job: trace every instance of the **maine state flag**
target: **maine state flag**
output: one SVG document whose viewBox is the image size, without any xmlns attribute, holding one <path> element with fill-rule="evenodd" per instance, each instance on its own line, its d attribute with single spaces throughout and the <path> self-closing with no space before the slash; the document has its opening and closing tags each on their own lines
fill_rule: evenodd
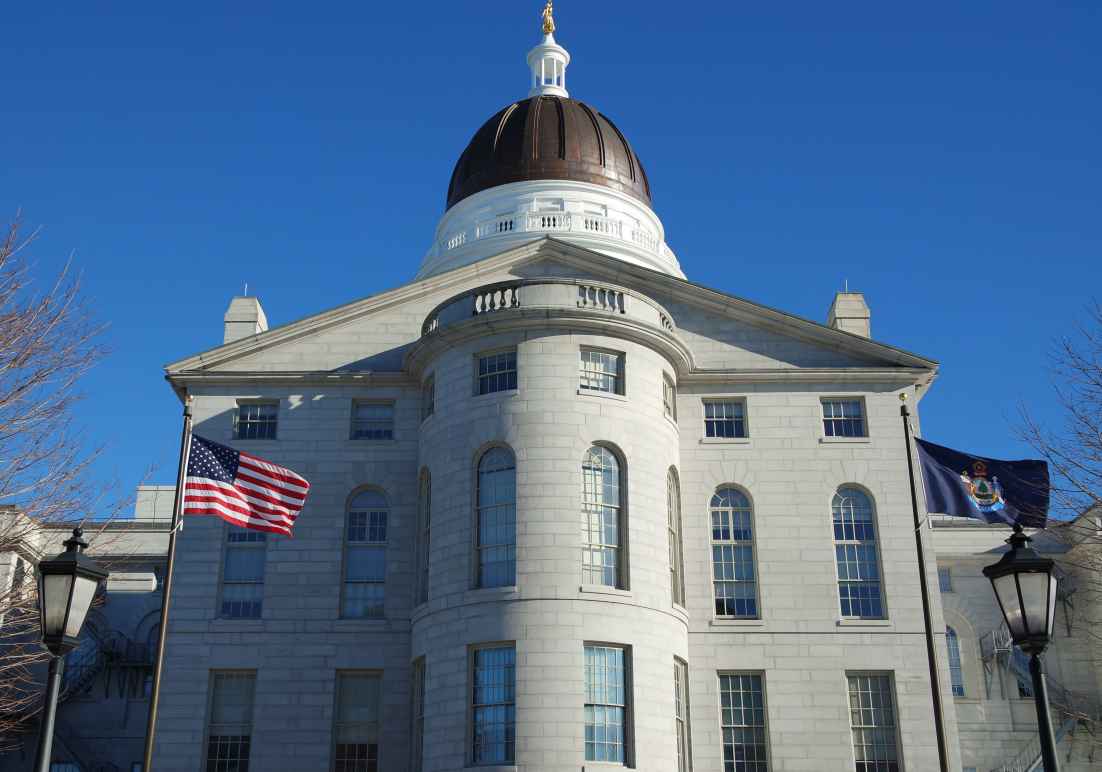
<svg viewBox="0 0 1102 772">
<path fill-rule="evenodd" d="M 1047 462 L 1034 460 L 1004 461 L 979 457 L 941 446 L 916 438 L 928 511 L 983 520 L 992 523 L 1020 524 L 1024 527 L 1044 528 L 1047 523 L 1050 493 L 1050 482 Z"/>
</svg>

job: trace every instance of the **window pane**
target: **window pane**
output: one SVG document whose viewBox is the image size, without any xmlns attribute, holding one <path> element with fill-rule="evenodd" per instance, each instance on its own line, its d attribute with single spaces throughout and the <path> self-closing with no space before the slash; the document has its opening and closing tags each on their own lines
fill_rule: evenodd
<svg viewBox="0 0 1102 772">
<path fill-rule="evenodd" d="M 381 678 L 375 674 L 353 673 L 337 673 L 337 701 L 334 722 L 334 734 L 335 742 L 334 765 L 336 772 L 378 772 L 378 748 L 380 735 L 381 697 Z"/>
<path fill-rule="evenodd" d="M 260 618 L 262 613 L 263 588 L 266 559 L 266 539 L 264 533 L 235 528 L 229 528 L 226 533 L 226 544 L 223 562 L 220 615 L 229 618 Z"/>
<path fill-rule="evenodd" d="M 478 394 L 486 394 L 517 389 L 517 356 L 515 351 L 511 351 L 480 357 L 478 361 Z"/>
<path fill-rule="evenodd" d="M 586 646 L 584 650 L 586 699 L 585 707 L 585 746 L 586 760 L 625 763 L 626 756 L 624 722 L 626 711 L 626 696 L 624 650 L 616 647 Z"/>
<path fill-rule="evenodd" d="M 418 565 L 416 594 L 417 604 L 428 602 L 429 582 L 429 565 L 431 526 L 431 477 L 427 470 L 422 474 L 419 507 L 419 524 L 417 557 Z"/>
<path fill-rule="evenodd" d="M 435 379 L 431 375 L 424 383 L 422 389 L 422 421 L 435 413 Z"/>
<path fill-rule="evenodd" d="M 685 662 L 675 657 L 674 662 L 675 729 L 677 744 L 678 772 L 689 772 L 691 765 L 690 733 L 688 729 L 689 721 L 688 666 Z"/>
<path fill-rule="evenodd" d="M 952 585 L 951 572 L 949 568 L 942 568 L 938 567 L 938 574 L 939 588 L 941 592 L 952 592 Z"/>
<path fill-rule="evenodd" d="M 883 618 L 884 614 L 875 522 L 871 500 L 862 492 L 853 488 L 841 488 L 834 497 L 832 513 L 839 592 L 842 616 L 856 618 Z"/>
<path fill-rule="evenodd" d="M 620 537 L 620 473 L 618 459 L 606 448 L 594 445 L 587 453 L 583 461 L 582 541 L 583 545 L 582 566 L 584 583 L 616 587 L 620 584 L 619 563 Z"/>
<path fill-rule="evenodd" d="M 424 657 L 413 662 L 412 685 L 412 700 L 413 734 L 411 768 L 412 772 L 420 772 L 423 768 L 425 704 L 426 669 Z"/>
<path fill-rule="evenodd" d="M 623 394 L 623 354 L 582 349 L 580 353 L 580 389 L 604 393 Z"/>
<path fill-rule="evenodd" d="M 755 571 L 752 514 L 749 500 L 739 491 L 730 487 L 718 490 L 711 501 L 713 585 L 716 615 L 721 617 L 756 618 L 759 614 Z"/>
<path fill-rule="evenodd" d="M 510 586 L 516 584 L 516 478 L 515 461 L 512 452 L 504 448 L 493 448 L 484 454 L 478 465 L 478 531 L 479 587 Z"/>
<path fill-rule="evenodd" d="M 251 403 L 249 404 L 240 404 L 236 415 L 235 428 L 235 435 L 237 439 L 275 439 L 278 419 L 278 403 Z"/>
<path fill-rule="evenodd" d="M 824 430 L 826 437 L 867 437 L 862 400 L 824 400 L 823 404 Z"/>
<path fill-rule="evenodd" d="M 352 439 L 379 440 L 389 440 L 394 438 L 394 420 L 395 410 L 393 404 L 373 403 L 353 403 Z"/>
<path fill-rule="evenodd" d="M 900 768 L 896 740 L 896 725 L 894 713 L 894 701 L 890 677 L 886 675 L 868 674 L 852 675 L 848 676 L 852 734 L 857 772 L 898 772 Z"/>
<path fill-rule="evenodd" d="M 709 401 L 704 403 L 705 415 L 705 436 L 709 438 L 747 438 L 747 433 L 745 415 L 745 404 L 741 401 Z"/>
<path fill-rule="evenodd" d="M 724 772 L 768 772 L 768 756 L 766 732 L 766 721 L 762 677 L 755 674 L 722 674 L 720 678 L 721 718 Z"/>
<path fill-rule="evenodd" d="M 342 594 L 342 615 L 347 618 L 379 618 L 384 616 L 389 516 L 386 497 L 377 491 L 364 491 L 353 498 L 346 520 L 344 567 L 344 582 Z"/>
<path fill-rule="evenodd" d="M 511 763 L 515 757 L 515 649 L 511 646 L 475 650 L 473 657 L 472 682 L 473 759 L 476 764 Z"/>
<path fill-rule="evenodd" d="M 207 747 L 205 769 L 209 772 L 248 772 L 255 684 L 255 674 L 240 672 L 219 672 L 214 674 L 211 685 L 212 691 L 207 736 Z"/>
<path fill-rule="evenodd" d="M 669 559 L 671 578 L 671 598 L 673 603 L 681 605 L 685 604 L 685 592 L 683 576 L 683 565 L 681 531 L 680 493 L 676 473 L 672 468 L 667 474 L 667 499 Z"/>
<path fill-rule="evenodd" d="M 964 696 L 965 694 L 959 639 L 954 629 L 946 626 L 946 640 L 950 673 L 953 696 Z"/>
</svg>

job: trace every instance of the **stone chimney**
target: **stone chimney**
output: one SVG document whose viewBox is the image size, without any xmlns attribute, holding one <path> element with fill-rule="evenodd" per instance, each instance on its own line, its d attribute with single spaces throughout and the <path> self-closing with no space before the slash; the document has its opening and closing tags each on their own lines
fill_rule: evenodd
<svg viewBox="0 0 1102 772">
<path fill-rule="evenodd" d="M 224 345 L 266 331 L 268 327 L 266 316 L 257 298 L 237 296 L 232 299 L 224 318 Z"/>
<path fill-rule="evenodd" d="M 871 338 L 871 313 L 862 293 L 846 291 L 837 293 L 828 313 L 827 326 L 867 338 Z"/>
</svg>

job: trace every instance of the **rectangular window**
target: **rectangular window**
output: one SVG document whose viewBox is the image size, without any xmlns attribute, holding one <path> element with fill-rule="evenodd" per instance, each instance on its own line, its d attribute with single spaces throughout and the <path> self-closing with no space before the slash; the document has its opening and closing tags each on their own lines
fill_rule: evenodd
<svg viewBox="0 0 1102 772">
<path fill-rule="evenodd" d="M 665 416 L 675 421 L 677 417 L 676 404 L 676 385 L 670 376 L 663 374 L 663 407 Z"/>
<path fill-rule="evenodd" d="M 211 676 L 210 699 L 206 743 L 205 772 L 248 772 L 250 755 L 255 685 L 255 671 L 214 671 Z"/>
<path fill-rule="evenodd" d="M 381 506 L 382 502 L 381 496 L 374 509 L 350 509 L 347 516 L 346 555 L 344 590 L 342 601 L 343 617 L 348 618 L 380 618 L 384 616 L 387 541 L 388 535 L 388 511 Z M 363 501 L 369 497 L 358 497 L 354 502 Z"/>
<path fill-rule="evenodd" d="M 724 772 L 768 772 L 769 767 L 763 682 L 761 674 L 720 674 L 721 722 Z"/>
<path fill-rule="evenodd" d="M 475 765 L 500 765 L 513 763 L 515 755 L 515 645 L 508 645 L 473 649 L 472 666 L 471 714 L 472 760 Z"/>
<path fill-rule="evenodd" d="M 944 593 L 952 592 L 952 585 L 951 570 L 948 568 L 944 568 L 938 567 L 938 578 L 940 591 Z"/>
<path fill-rule="evenodd" d="M 584 391 L 624 395 L 624 355 L 619 353 L 588 349 L 583 348 L 580 353 L 580 389 Z"/>
<path fill-rule="evenodd" d="M 677 772 L 689 772 L 692 770 L 689 720 L 688 665 L 682 660 L 675 656 L 674 661 L 675 730 L 677 745 L 677 755 L 678 763 Z"/>
<path fill-rule="evenodd" d="M 381 677 L 378 673 L 338 672 L 336 684 L 336 707 L 334 715 L 334 772 L 378 772 L 381 707 Z"/>
<path fill-rule="evenodd" d="M 478 357 L 477 393 L 481 395 L 518 389 L 517 354 L 516 350 L 512 350 Z"/>
<path fill-rule="evenodd" d="M 426 669 L 425 658 L 422 657 L 414 661 L 412 669 L 411 686 L 412 743 L 411 748 L 411 772 L 422 772 L 423 767 Z"/>
<path fill-rule="evenodd" d="M 258 531 L 245 530 L 235 526 L 227 526 L 222 582 L 221 616 L 226 618 L 247 619 L 261 618 L 266 557 L 266 533 Z"/>
<path fill-rule="evenodd" d="M 722 488 L 714 495 L 710 505 L 712 524 L 712 559 L 715 612 L 717 617 L 754 619 L 759 617 L 758 599 L 754 555 L 753 512 L 748 498 L 735 488 Z"/>
<path fill-rule="evenodd" d="M 434 414 L 435 410 L 435 379 L 434 375 L 430 375 L 425 381 L 422 387 L 422 421 Z"/>
<path fill-rule="evenodd" d="M 246 402 L 239 403 L 235 418 L 234 437 L 240 440 L 274 440 L 277 436 L 278 412 L 279 408 L 278 402 Z"/>
<path fill-rule="evenodd" d="M 704 401 L 705 429 L 705 437 L 726 439 L 743 438 L 748 438 L 745 402 L 738 400 L 729 400 L 725 401 Z"/>
<path fill-rule="evenodd" d="M 393 403 L 361 402 L 353 402 L 352 411 L 351 440 L 394 440 L 395 407 Z"/>
<path fill-rule="evenodd" d="M 585 662 L 585 757 L 587 761 L 627 764 L 629 757 L 628 739 L 630 734 L 627 730 L 628 712 L 627 661 L 625 648 L 587 644 L 584 648 Z"/>
<path fill-rule="evenodd" d="M 853 747 L 857 772 L 900 772 L 893 690 L 891 676 L 887 674 L 847 674 Z"/>
<path fill-rule="evenodd" d="M 822 405 L 825 437 L 868 437 L 864 413 L 863 404 L 860 399 L 845 399 L 843 400 L 823 400 Z"/>
</svg>

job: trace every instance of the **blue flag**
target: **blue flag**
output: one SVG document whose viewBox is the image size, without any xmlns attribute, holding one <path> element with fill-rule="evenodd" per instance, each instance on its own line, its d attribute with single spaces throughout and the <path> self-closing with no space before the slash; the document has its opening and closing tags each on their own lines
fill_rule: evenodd
<svg viewBox="0 0 1102 772">
<path fill-rule="evenodd" d="M 1004 461 L 979 457 L 941 446 L 916 438 L 928 511 L 983 520 L 992 523 L 1020 524 L 1024 527 L 1045 528 L 1047 521 L 1050 493 L 1050 483 L 1047 462 L 1034 460 Z"/>
</svg>

